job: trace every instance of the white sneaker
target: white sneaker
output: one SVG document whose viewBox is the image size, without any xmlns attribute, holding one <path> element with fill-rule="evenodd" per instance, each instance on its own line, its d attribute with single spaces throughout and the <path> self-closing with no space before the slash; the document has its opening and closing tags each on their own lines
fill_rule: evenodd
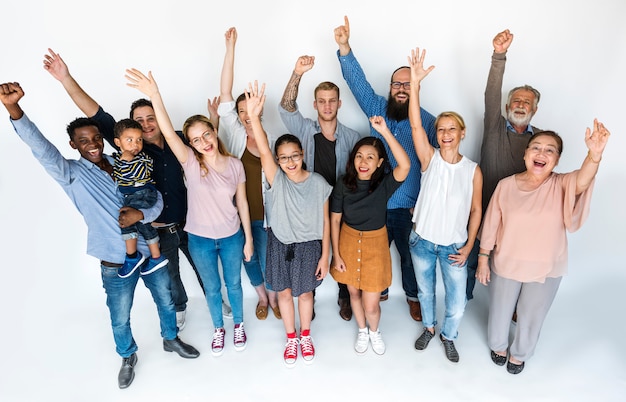
<svg viewBox="0 0 626 402">
<path fill-rule="evenodd" d="M 367 351 L 370 337 L 368 328 L 367 327 L 363 329 L 359 329 L 357 336 L 356 342 L 354 347 L 356 352 L 356 353 L 361 354 L 365 353 Z"/>
<path fill-rule="evenodd" d="M 372 346 L 372 348 L 376 354 L 381 355 L 385 353 L 386 347 L 379 329 L 376 331 L 369 331 L 369 338 L 371 342 Z"/>
<path fill-rule="evenodd" d="M 176 324 L 178 328 L 179 332 L 183 330 L 186 324 L 186 310 L 182 310 L 184 311 L 177 311 L 176 314 Z"/>
<path fill-rule="evenodd" d="M 231 307 L 223 301 L 222 302 L 222 312 L 224 317 L 227 318 L 231 319 L 233 318 L 232 311 Z"/>
</svg>

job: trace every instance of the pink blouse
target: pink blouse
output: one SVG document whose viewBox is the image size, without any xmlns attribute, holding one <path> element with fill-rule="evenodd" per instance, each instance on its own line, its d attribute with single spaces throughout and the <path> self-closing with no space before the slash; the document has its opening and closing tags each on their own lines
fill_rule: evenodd
<svg viewBox="0 0 626 402">
<path fill-rule="evenodd" d="M 491 268 L 498 276 L 522 282 L 544 282 L 547 277 L 560 277 L 567 273 L 568 252 L 566 230 L 573 233 L 582 226 L 588 215 L 594 180 L 588 189 L 578 196 L 575 195 L 577 171 L 565 174 L 553 173 L 540 187 L 531 191 L 521 191 L 517 185 L 515 175 L 507 177 L 499 182 L 488 206 L 482 225 L 480 236 L 480 248 L 493 250 Z"/>
</svg>

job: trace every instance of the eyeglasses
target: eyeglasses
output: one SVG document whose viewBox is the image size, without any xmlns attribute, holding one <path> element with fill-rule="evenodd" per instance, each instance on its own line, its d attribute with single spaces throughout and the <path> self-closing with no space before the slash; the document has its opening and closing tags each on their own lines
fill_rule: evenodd
<svg viewBox="0 0 626 402">
<path fill-rule="evenodd" d="M 538 145 L 529 145 L 529 150 L 534 153 L 544 153 L 549 156 L 560 155 L 558 149 L 554 147 L 549 145 L 542 147 Z"/>
<path fill-rule="evenodd" d="M 209 142 L 210 138 L 214 135 L 214 132 L 207 131 L 200 136 L 193 139 L 190 142 L 192 146 L 198 146 L 203 142 Z"/>
<path fill-rule="evenodd" d="M 299 162 L 302 158 L 302 153 L 297 153 L 290 156 L 281 156 L 277 158 L 278 162 L 281 164 L 285 164 L 289 162 L 289 160 L 293 161 L 294 162 Z"/>
<path fill-rule="evenodd" d="M 399 89 L 402 87 L 407 90 L 410 89 L 411 83 L 409 82 L 402 82 L 394 81 L 396 82 L 391 82 L 391 87 L 395 89 Z"/>
</svg>

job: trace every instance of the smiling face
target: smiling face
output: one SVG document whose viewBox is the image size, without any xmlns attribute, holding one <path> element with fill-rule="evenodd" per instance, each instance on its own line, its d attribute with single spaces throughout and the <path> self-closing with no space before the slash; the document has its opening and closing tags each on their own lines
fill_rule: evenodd
<svg viewBox="0 0 626 402">
<path fill-rule="evenodd" d="M 441 149 L 443 150 L 447 149 L 458 150 L 461 141 L 465 135 L 465 130 L 456 119 L 450 116 L 442 116 L 437 121 L 436 127 L 437 137 L 437 141 Z"/>
<path fill-rule="evenodd" d="M 246 130 L 247 133 L 249 133 L 249 137 L 254 137 L 252 134 L 252 128 L 250 119 L 248 113 L 247 108 L 247 104 L 245 98 L 240 96 L 237 101 L 236 106 L 236 110 L 240 121 Z M 262 119 L 262 111 L 260 116 Z"/>
<path fill-rule="evenodd" d="M 104 141 L 97 127 L 93 126 L 83 126 L 85 127 L 76 128 L 70 141 L 70 146 L 74 149 L 78 150 L 79 154 L 85 159 L 95 164 L 99 164 L 103 158 Z"/>
<path fill-rule="evenodd" d="M 133 112 L 132 119 L 136 121 L 141 124 L 143 132 L 143 138 L 145 142 L 150 143 L 154 143 L 161 139 L 161 132 L 156 119 L 155 113 L 153 108 L 149 106 L 141 106 L 134 109 Z"/>
<path fill-rule="evenodd" d="M 399 104 L 408 104 L 409 98 L 409 93 L 410 89 L 405 88 L 404 84 L 410 82 L 410 68 L 401 68 L 393 74 L 392 83 L 395 82 L 403 83 L 399 88 L 394 88 L 394 84 L 390 84 L 390 98 L 394 99 L 395 102 Z"/>
<path fill-rule="evenodd" d="M 134 156 L 136 156 L 143 148 L 143 134 L 142 130 L 130 128 L 127 128 L 121 133 L 119 137 L 114 138 L 114 142 L 118 148 L 119 147 L 121 152 L 128 152 Z"/>
<path fill-rule="evenodd" d="M 281 169 L 292 179 L 297 176 L 302 172 L 303 159 L 303 150 L 294 142 L 284 142 L 276 149 L 276 158 Z"/>
<path fill-rule="evenodd" d="M 190 144 L 195 150 L 201 154 L 211 156 L 218 152 L 218 142 L 216 132 L 209 126 L 202 122 L 196 122 L 189 126 L 189 127 L 186 131 L 186 135 Z"/>
<path fill-rule="evenodd" d="M 524 89 L 520 89 L 511 94 L 510 102 L 506 106 L 507 118 L 512 125 L 515 126 L 526 128 L 537 110 L 536 105 L 536 96 L 532 91 Z"/>
<path fill-rule="evenodd" d="M 370 180 L 375 172 L 383 163 L 384 159 L 380 157 L 376 148 L 371 145 L 362 145 L 357 151 L 354 158 L 354 164 L 357 174 L 358 180 Z"/>
<path fill-rule="evenodd" d="M 558 163 L 560 158 L 561 148 L 556 139 L 553 136 L 540 134 L 533 137 L 529 143 L 524 155 L 524 159 L 526 168 L 529 173 L 537 175 L 545 175 L 550 174 Z"/>
</svg>

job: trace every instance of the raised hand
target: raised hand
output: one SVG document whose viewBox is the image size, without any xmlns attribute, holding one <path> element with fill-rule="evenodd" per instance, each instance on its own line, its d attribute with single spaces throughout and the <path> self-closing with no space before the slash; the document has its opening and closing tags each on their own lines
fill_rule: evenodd
<svg viewBox="0 0 626 402">
<path fill-rule="evenodd" d="M 59 54 L 55 53 L 52 49 L 48 48 L 49 54 L 44 55 L 44 61 L 43 59 L 44 69 L 47 70 L 56 80 L 61 81 L 71 75 L 67 66 Z"/>
<path fill-rule="evenodd" d="M 133 88 L 137 89 L 150 98 L 159 92 L 156 82 L 153 77 L 151 72 L 149 72 L 147 77 L 137 69 L 132 68 L 126 70 L 125 76 L 128 81 L 126 85 Z"/>
<path fill-rule="evenodd" d="M 218 112 L 217 112 L 220 102 L 220 98 L 218 97 L 214 97 L 211 101 L 210 97 L 207 101 L 207 110 L 211 119 L 214 117 L 218 117 Z"/>
<path fill-rule="evenodd" d="M 371 126 L 376 130 L 376 131 L 382 135 L 389 131 L 385 120 L 382 116 L 373 116 L 369 118 Z"/>
<path fill-rule="evenodd" d="M 411 54 L 408 58 L 408 62 L 410 67 L 411 73 L 411 82 L 420 82 L 436 67 L 433 65 L 424 70 L 424 64 L 426 51 L 424 48 L 421 53 L 419 48 L 411 49 Z"/>
<path fill-rule="evenodd" d="M 235 27 L 230 27 L 226 32 L 224 36 L 225 36 L 225 41 L 227 49 L 228 48 L 234 48 L 237 40 L 237 32 Z"/>
<path fill-rule="evenodd" d="M 6 83 L 0 84 L 0 100 L 2 104 L 8 107 L 9 106 L 18 104 L 19 100 L 24 96 L 24 92 L 19 83 L 15 82 Z"/>
<path fill-rule="evenodd" d="M 314 65 L 315 57 L 313 56 L 304 55 L 299 57 L 296 63 L 294 70 L 295 74 L 302 75 L 306 72 L 312 69 Z"/>
<path fill-rule="evenodd" d="M 494 53 L 502 53 L 506 52 L 512 42 L 514 35 L 507 29 L 495 35 L 493 41 Z"/>
<path fill-rule="evenodd" d="M 601 158 L 611 132 L 604 126 L 604 124 L 595 119 L 594 120 L 593 131 L 589 128 L 586 129 L 585 138 L 585 143 L 589 151 L 589 156 L 593 159 L 591 160 L 599 162 Z"/>
<path fill-rule="evenodd" d="M 350 28 L 348 17 L 344 15 L 344 25 L 341 25 L 334 29 L 334 34 L 336 42 L 340 48 L 345 47 L 349 48 Z"/>
<path fill-rule="evenodd" d="M 244 91 L 246 100 L 247 110 L 250 117 L 258 118 L 262 113 L 265 100 L 265 96 L 264 92 L 265 88 L 265 84 L 263 84 L 259 90 L 258 86 L 258 82 L 256 79 L 253 84 L 249 82 L 248 90 Z"/>
</svg>

